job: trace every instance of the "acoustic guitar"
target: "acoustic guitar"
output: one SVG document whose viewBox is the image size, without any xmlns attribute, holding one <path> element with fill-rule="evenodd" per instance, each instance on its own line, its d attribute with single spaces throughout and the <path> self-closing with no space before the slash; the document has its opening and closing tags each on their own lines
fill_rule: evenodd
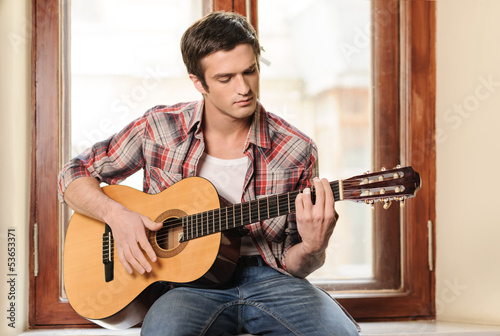
<svg viewBox="0 0 500 336">
<path fill-rule="evenodd" d="M 295 212 L 295 199 L 301 190 L 281 194 L 220 208 L 217 191 L 209 181 L 199 177 L 189 177 L 154 195 L 150 195 L 126 186 L 112 185 L 103 187 L 104 193 L 133 211 L 146 215 L 156 222 L 163 222 L 163 228 L 156 232 L 148 232 L 149 240 L 157 255 L 157 261 L 152 264 L 152 272 L 145 274 L 128 274 L 118 261 L 111 231 L 107 224 L 76 213 L 72 215 L 66 234 L 63 264 L 65 289 L 69 303 L 79 315 L 99 325 L 113 329 L 127 328 L 141 322 L 152 303 L 170 288 L 171 284 L 209 287 L 223 284 L 230 279 L 239 257 L 240 235 L 234 229 L 253 223 Z M 336 201 L 348 200 L 369 203 L 382 201 L 386 207 L 393 201 L 402 201 L 416 195 L 421 183 L 419 174 L 410 167 L 405 167 L 373 173 L 369 173 L 330 183 Z M 314 187 L 310 195 L 315 196 Z"/>
</svg>

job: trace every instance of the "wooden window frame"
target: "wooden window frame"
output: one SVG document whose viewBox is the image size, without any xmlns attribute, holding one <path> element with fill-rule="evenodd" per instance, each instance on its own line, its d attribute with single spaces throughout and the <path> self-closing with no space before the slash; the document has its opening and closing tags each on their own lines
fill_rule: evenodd
<svg viewBox="0 0 500 336">
<path fill-rule="evenodd" d="M 393 248 L 375 251 L 375 277 L 382 288 L 398 286 L 393 277 L 385 278 L 385 274 L 401 273 L 402 277 L 398 289 L 386 291 L 337 291 L 332 294 L 360 321 L 396 319 L 433 318 L 435 314 L 434 254 L 435 246 L 427 246 L 435 232 L 428 224 L 435 221 L 435 144 L 434 140 L 435 110 L 435 1 L 398 1 L 398 15 L 389 18 L 394 7 L 387 7 L 385 0 L 372 0 L 374 16 L 375 28 L 378 38 L 373 47 L 375 63 L 374 86 L 376 94 L 373 99 L 375 114 L 374 122 L 375 150 L 374 166 L 390 168 L 396 164 L 411 165 L 421 174 L 423 185 L 416 198 L 409 200 L 401 211 L 395 205 L 388 215 L 375 211 L 374 239 L 386 239 L 398 243 L 401 236 L 402 250 L 400 259 L 390 255 Z M 33 144 L 32 159 L 30 236 L 38 239 L 38 252 L 30 262 L 29 323 L 31 328 L 90 327 L 95 325 L 78 316 L 68 304 L 60 300 L 59 265 L 60 246 L 58 222 L 60 205 L 57 200 L 57 175 L 60 168 L 61 118 L 62 97 L 60 63 L 60 9 L 58 0 L 32 0 L 32 102 Z M 257 0 L 202 0 L 205 12 L 216 10 L 236 11 L 249 16 L 253 24 L 257 28 Z M 30 239 L 30 255 L 35 255 L 34 239 Z M 381 216 L 399 218 L 403 220 L 382 221 Z M 399 41 L 397 50 L 384 45 Z M 387 24 L 396 17 L 400 24 Z M 394 132 L 385 131 L 389 126 Z"/>
</svg>

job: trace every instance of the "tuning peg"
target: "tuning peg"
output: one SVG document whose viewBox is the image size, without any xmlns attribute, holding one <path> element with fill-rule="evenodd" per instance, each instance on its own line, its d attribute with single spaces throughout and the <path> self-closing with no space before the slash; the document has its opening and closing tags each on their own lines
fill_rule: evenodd
<svg viewBox="0 0 500 336">
<path fill-rule="evenodd" d="M 384 202 L 383 207 L 385 210 L 389 209 L 390 205 L 391 207 L 392 201 L 385 199 L 387 200 L 382 201 Z"/>
</svg>

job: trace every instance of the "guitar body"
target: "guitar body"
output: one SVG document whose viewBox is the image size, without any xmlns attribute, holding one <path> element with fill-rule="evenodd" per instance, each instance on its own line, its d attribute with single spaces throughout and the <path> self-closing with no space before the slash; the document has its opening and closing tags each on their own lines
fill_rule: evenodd
<svg viewBox="0 0 500 336">
<path fill-rule="evenodd" d="M 180 243 L 182 236 L 182 226 L 169 225 L 169 221 L 188 215 L 219 208 L 219 199 L 216 191 L 212 184 L 203 178 L 193 177 L 185 179 L 156 195 L 150 195 L 125 186 L 115 185 L 103 187 L 103 191 L 110 197 L 132 210 L 147 216 L 158 222 L 164 222 L 164 228 L 157 232 L 149 232 L 149 239 L 158 257 L 149 274 L 128 274 L 119 262 L 114 244 L 110 244 L 111 250 L 102 242 L 106 227 L 104 223 L 76 213 L 72 217 L 67 230 L 64 251 L 64 280 L 67 297 L 73 309 L 80 315 L 104 327 L 120 329 L 130 327 L 142 321 L 151 304 L 169 288 L 169 284 L 179 284 L 208 287 L 222 284 L 229 280 L 238 260 L 240 243 L 239 236 L 231 231 L 215 233 Z M 105 274 L 105 262 L 109 274 Z M 112 251 L 110 258 L 107 251 Z"/>
</svg>

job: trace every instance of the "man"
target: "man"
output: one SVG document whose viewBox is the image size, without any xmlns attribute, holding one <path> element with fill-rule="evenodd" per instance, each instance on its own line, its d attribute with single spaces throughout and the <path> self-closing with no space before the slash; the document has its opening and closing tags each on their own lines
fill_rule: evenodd
<svg viewBox="0 0 500 336">
<path fill-rule="evenodd" d="M 248 234 L 242 238 L 242 256 L 232 280 L 221 288 L 211 289 L 176 286 L 158 299 L 148 312 L 142 327 L 142 335 L 218 335 L 242 332 L 275 335 L 353 335 L 358 333 L 353 321 L 330 296 L 310 284 L 305 278 L 324 263 L 326 248 L 337 219 L 332 191 L 327 180 L 317 178 L 317 150 L 312 140 L 280 118 L 266 112 L 258 100 L 260 47 L 255 31 L 243 16 L 232 13 L 217 12 L 208 15 L 191 26 L 182 37 L 181 49 L 190 79 L 204 98 L 199 102 L 155 107 L 107 140 L 98 143 L 67 164 L 60 175 L 60 198 L 78 212 L 105 222 L 111 227 L 120 262 L 129 273 L 148 273 L 157 258 L 146 236 L 145 230 L 159 230 L 162 225 L 141 214 L 133 212 L 104 195 L 98 182 L 116 183 L 144 167 L 144 192 L 157 193 L 185 177 L 200 176 L 207 178 L 216 186 L 223 202 L 239 203 L 267 195 L 305 189 L 295 200 L 296 214 L 247 225 Z M 311 199 L 311 184 L 316 189 L 315 203 Z"/>
</svg>

